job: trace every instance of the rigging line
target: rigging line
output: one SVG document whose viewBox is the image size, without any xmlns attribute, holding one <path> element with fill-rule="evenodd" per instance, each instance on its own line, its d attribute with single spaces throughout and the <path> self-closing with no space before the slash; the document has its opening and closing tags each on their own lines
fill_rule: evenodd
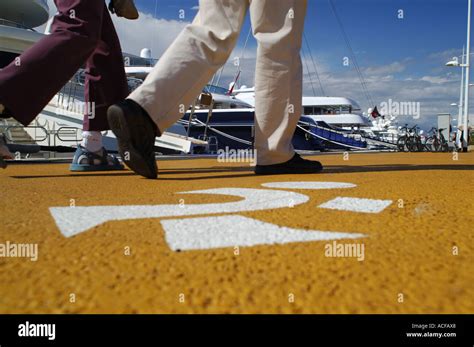
<svg viewBox="0 0 474 347">
<path fill-rule="evenodd" d="M 334 4 L 333 4 L 332 0 L 329 0 L 331 3 L 334 13 L 339 24 L 340 28 L 353 60 L 355 68 L 357 73 L 363 90 L 368 101 L 370 105 L 369 106 L 373 105 L 373 101 L 371 96 L 366 82 L 359 65 L 355 54 L 350 43 L 350 41 L 342 23 L 342 21 L 339 16 L 336 9 Z"/>
<path fill-rule="evenodd" d="M 214 85 L 214 82 L 218 74 L 220 69 L 217 71 L 216 71 L 212 77 L 211 82 L 210 80 L 210 85 Z"/>
<path fill-rule="evenodd" d="M 218 86 L 219 86 L 220 80 L 225 67 L 225 63 L 220 70 L 219 74 L 218 75 L 217 80 L 215 85 Z"/>
<path fill-rule="evenodd" d="M 152 57 L 153 59 L 154 45 L 155 41 L 156 43 L 156 34 L 158 31 L 159 30 L 155 30 L 153 34 L 150 37 L 151 42 L 150 43 L 150 48 L 152 53 Z M 155 0 L 154 18 L 154 19 L 158 19 L 157 18 L 158 0 Z"/>
<path fill-rule="evenodd" d="M 216 76 L 216 73 L 214 73 L 212 77 L 212 78 L 209 83 L 210 85 L 214 85 L 214 80 Z"/>
<path fill-rule="evenodd" d="M 317 67 L 317 66 L 313 58 L 313 56 L 307 39 L 305 34 L 303 32 L 303 36 L 306 43 L 307 49 L 309 52 L 312 63 L 316 74 L 317 80 L 318 80 L 322 95 L 325 96 L 326 96 L 326 94 L 323 87 Z"/>
<path fill-rule="evenodd" d="M 351 53 L 355 68 L 360 80 L 362 88 L 369 104 L 369 106 L 374 105 L 373 100 L 368 89 L 367 84 L 361 71 L 359 66 L 355 55 L 351 45 L 347 34 L 345 30 L 342 22 L 339 16 L 336 8 L 332 0 L 328 0 L 328 1 L 337 21 L 343 35 L 343 37 L 350 52 Z"/>
<path fill-rule="evenodd" d="M 338 23 L 344 38 L 346 44 L 349 50 L 354 63 L 354 66 L 358 75 L 362 88 L 366 98 L 369 103 L 369 107 L 373 104 L 372 99 L 368 90 L 366 83 L 359 66 L 355 55 L 351 45 L 347 34 L 345 30 L 341 20 L 338 14 L 335 6 L 332 0 L 328 0 L 330 4 L 336 19 Z"/>
<path fill-rule="evenodd" d="M 314 97 L 316 94 L 313 82 L 311 75 L 311 71 L 310 73 L 308 65 L 306 58 L 305 60 L 304 47 L 302 47 L 303 58 L 306 68 L 307 74 L 308 72 L 308 77 L 310 82 Z"/>
<path fill-rule="evenodd" d="M 244 58 L 245 50 L 247 46 L 248 41 L 250 37 L 251 31 L 252 31 L 251 26 L 248 31 L 246 39 L 244 45 L 242 49 L 240 58 L 242 59 Z"/>
<path fill-rule="evenodd" d="M 183 120 L 182 119 L 180 123 L 184 125 L 191 126 L 193 125 L 193 122 L 206 127 L 210 130 L 220 135 L 235 141 L 238 142 L 248 145 L 252 145 L 252 142 L 236 137 L 224 132 L 217 129 L 203 122 L 196 118 L 190 123 L 189 121 Z"/>
</svg>

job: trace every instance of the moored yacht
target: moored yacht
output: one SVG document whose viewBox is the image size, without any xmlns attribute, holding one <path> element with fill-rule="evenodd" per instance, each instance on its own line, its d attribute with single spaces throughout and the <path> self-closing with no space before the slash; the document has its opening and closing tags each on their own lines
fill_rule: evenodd
<svg viewBox="0 0 474 347">
<path fill-rule="evenodd" d="M 6 66 L 25 50 L 40 39 L 43 35 L 35 31 L 34 28 L 43 24 L 48 20 L 49 10 L 46 0 L 2 0 L 0 3 L 0 69 Z"/>
<path fill-rule="evenodd" d="M 83 112 L 85 107 L 84 98 L 84 71 L 80 70 L 73 77 L 55 96 L 28 127 L 24 127 L 14 120 L 0 120 L 0 130 L 6 134 L 11 146 L 30 144 L 40 145 L 34 149 L 28 148 L 30 150 L 48 149 L 65 150 L 76 147 L 82 139 Z M 49 18 L 49 9 L 46 0 L 1 0 L 0 5 L 0 69 L 11 63 L 15 58 L 42 38 L 45 34 L 37 32 L 34 28 L 47 23 Z M 157 138 L 155 144 L 159 152 L 177 152 L 192 153 L 194 144 L 202 147 L 208 145 L 203 141 L 196 140 L 188 137 L 182 125 L 177 124 Z M 155 63 L 149 50 L 143 49 L 140 57 L 125 53 L 123 58 L 135 65 L 142 65 L 148 68 Z M 115 137 L 111 131 L 104 133 L 103 143 L 106 149 L 114 152 L 117 148 Z M 135 77 L 133 71 L 129 71 L 128 81 L 131 91 L 141 84 L 141 80 Z M 45 29 L 48 34 L 48 28 L 52 18 Z M 27 150 L 23 145 L 22 150 Z"/>
<path fill-rule="evenodd" d="M 326 97 L 318 96 L 316 97 L 302 96 L 303 115 L 307 118 L 314 120 L 316 122 L 323 122 L 334 127 L 349 130 L 355 128 L 365 127 L 370 125 L 369 119 L 362 114 L 361 108 L 357 102 L 351 99 L 343 97 Z M 248 103 L 254 106 L 255 102 L 255 89 L 244 86 L 234 91 L 235 97 Z"/>
</svg>

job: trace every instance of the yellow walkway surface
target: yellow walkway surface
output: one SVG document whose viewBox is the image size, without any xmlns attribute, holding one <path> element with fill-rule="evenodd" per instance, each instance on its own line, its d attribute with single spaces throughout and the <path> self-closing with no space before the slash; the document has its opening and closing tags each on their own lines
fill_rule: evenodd
<svg viewBox="0 0 474 347">
<path fill-rule="evenodd" d="M 367 154 L 337 154 L 314 156 L 326 166 L 324 173 L 312 175 L 255 176 L 247 163 L 220 163 L 215 159 L 159 160 L 160 179 L 148 181 L 130 172 L 71 174 L 66 164 L 31 164 L 11 165 L 0 173 L 0 313 L 474 313 L 474 153 L 460 153 L 457 158 L 451 153 L 372 153 Z"/>
</svg>

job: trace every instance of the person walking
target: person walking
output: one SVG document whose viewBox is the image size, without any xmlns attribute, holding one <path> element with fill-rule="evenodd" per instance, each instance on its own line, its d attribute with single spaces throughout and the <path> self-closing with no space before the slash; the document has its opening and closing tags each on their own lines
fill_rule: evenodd
<svg viewBox="0 0 474 347">
<path fill-rule="evenodd" d="M 154 138 L 180 119 L 208 81 L 227 60 L 236 43 L 247 12 L 250 12 L 253 33 L 258 43 L 255 82 L 255 147 L 257 154 L 256 174 L 313 173 L 322 171 L 322 166 L 319 162 L 302 159 L 295 151 L 292 145 L 292 138 L 302 111 L 302 67 L 300 53 L 307 4 L 307 0 L 200 0 L 198 13 L 192 23 L 188 24 L 163 55 L 142 85 L 124 100 L 111 106 L 108 111 L 109 125 L 118 139 L 119 151 L 124 161 L 134 172 L 148 178 L 156 178 L 158 173 L 154 150 Z"/>
<path fill-rule="evenodd" d="M 109 129 L 106 112 L 109 106 L 125 98 L 128 94 L 128 88 L 120 43 L 106 4 L 103 0 L 55 0 L 58 13 L 54 19 L 51 34 L 44 37 L 6 67 L 0 71 L 0 118 L 13 118 L 26 126 L 38 115 L 53 97 L 70 79 L 80 68 L 85 66 L 85 110 L 83 126 L 83 141 L 78 147 L 71 166 L 71 171 L 90 171 L 124 169 L 121 164 L 103 148 L 101 131 Z M 138 19 L 138 13 L 132 0 L 113 0 L 110 4 L 110 10 L 120 16 L 130 19 Z M 11 158 L 3 138 L 0 142 L 2 158 Z"/>
</svg>

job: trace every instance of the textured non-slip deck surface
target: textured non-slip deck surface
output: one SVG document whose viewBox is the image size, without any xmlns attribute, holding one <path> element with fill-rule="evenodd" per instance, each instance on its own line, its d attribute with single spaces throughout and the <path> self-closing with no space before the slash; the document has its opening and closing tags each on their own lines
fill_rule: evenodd
<svg viewBox="0 0 474 347">
<path fill-rule="evenodd" d="M 457 161 L 451 153 L 378 153 L 374 154 L 351 154 L 347 159 L 341 154 L 316 156 L 326 167 L 325 173 L 314 175 L 255 176 L 246 164 L 224 164 L 212 159 L 159 161 L 160 176 L 158 180 L 145 180 L 127 171 L 117 173 L 71 174 L 65 164 L 11 165 L 0 173 L 0 244 L 38 244 L 38 260 L 0 256 L 0 313 L 348 313 L 473 313 L 474 307 L 474 153 L 460 154 Z M 329 257 L 328 246 L 346 244 L 363 249 L 363 257 Z M 207 190 L 201 193 L 177 194 L 196 190 Z"/>
</svg>

